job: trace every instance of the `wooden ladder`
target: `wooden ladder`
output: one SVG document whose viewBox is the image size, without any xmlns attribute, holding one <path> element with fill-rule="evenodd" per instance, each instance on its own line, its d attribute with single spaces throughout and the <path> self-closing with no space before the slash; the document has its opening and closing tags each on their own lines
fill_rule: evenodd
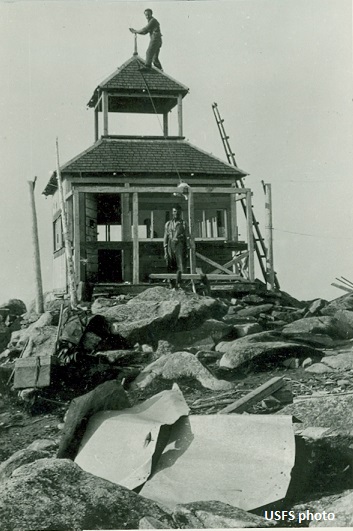
<svg viewBox="0 0 353 531">
<path fill-rule="evenodd" d="M 252 221 L 253 227 L 254 247 L 260 268 L 265 282 L 268 282 L 266 263 L 267 253 L 267 249 L 259 227 L 259 223 L 256 219 L 253 209 L 252 210 Z M 222 141 L 228 162 L 238 168 L 235 157 L 235 155 L 230 146 L 229 139 L 225 131 L 224 124 L 224 119 L 221 118 L 217 103 L 213 103 L 212 108 Z M 245 188 L 243 178 L 238 178 L 235 183 L 237 188 Z M 246 210 L 246 202 L 244 198 L 240 199 L 245 218 L 247 217 Z M 274 273 L 274 280 L 276 289 L 280 288 L 279 282 L 276 273 Z"/>
</svg>

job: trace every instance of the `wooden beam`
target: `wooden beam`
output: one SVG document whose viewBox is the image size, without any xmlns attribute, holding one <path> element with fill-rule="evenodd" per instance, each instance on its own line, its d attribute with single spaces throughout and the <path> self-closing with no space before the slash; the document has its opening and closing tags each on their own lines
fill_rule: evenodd
<svg viewBox="0 0 353 531">
<path fill-rule="evenodd" d="M 133 284 L 139 284 L 139 250 L 138 227 L 138 193 L 134 191 L 133 196 L 132 206 L 133 222 Z"/>
<path fill-rule="evenodd" d="M 331 283 L 331 285 L 340 289 L 349 293 L 352 293 L 353 291 L 353 289 L 347 288 L 349 287 L 345 287 L 342 285 L 340 285 L 336 283 Z"/>
<path fill-rule="evenodd" d="M 138 176 L 134 175 L 133 177 L 120 175 L 115 176 L 111 175 L 112 176 L 99 176 L 99 181 L 100 185 L 109 185 L 122 186 L 126 183 L 130 183 L 132 178 L 135 185 L 145 185 L 146 181 L 145 177 Z M 87 184 L 97 184 L 97 177 L 77 177 L 72 174 L 64 177 L 69 181 L 73 183 L 82 185 Z M 192 178 L 192 186 L 197 185 L 204 185 L 211 179 L 210 185 L 214 186 L 214 177 L 208 176 L 201 178 Z M 153 176 L 149 178 L 152 186 L 163 185 L 170 186 L 170 179 L 162 178 Z M 217 185 L 231 185 L 231 180 L 217 177 Z M 238 190 L 237 193 L 241 193 Z"/>
<path fill-rule="evenodd" d="M 203 275 L 201 276 L 206 276 L 208 280 L 225 280 L 229 281 L 235 280 L 239 280 L 245 283 L 249 283 L 249 281 L 238 275 L 233 275 L 211 274 Z M 171 273 L 152 274 L 148 275 L 150 279 L 155 280 L 172 279 L 176 279 L 178 275 Z M 200 274 L 194 273 L 196 274 L 192 274 L 186 273 L 188 274 L 182 274 L 182 279 L 191 280 L 195 280 L 200 279 Z"/>
<path fill-rule="evenodd" d="M 211 186 L 209 187 L 201 186 L 199 187 L 193 187 L 194 194 L 233 194 L 245 194 L 250 193 L 250 189 L 244 189 L 240 190 L 229 187 L 223 187 Z M 131 193 L 164 193 L 169 194 L 180 193 L 180 189 L 176 187 L 166 186 L 152 186 L 148 187 L 144 186 L 130 186 L 128 192 Z M 128 191 L 123 186 L 101 185 L 95 186 L 79 186 L 80 191 L 87 193 L 122 193 Z M 78 180 L 77 184 L 79 184 Z"/>
<path fill-rule="evenodd" d="M 164 137 L 168 138 L 168 113 L 164 113 L 163 116 L 163 129 Z"/>
<path fill-rule="evenodd" d="M 189 225 L 190 243 L 190 273 L 193 274 L 195 273 L 196 263 L 196 252 L 195 248 L 194 223 L 194 196 L 192 188 L 188 188 L 188 221 Z"/>
<path fill-rule="evenodd" d="M 227 268 L 227 269 L 235 264 L 238 264 L 240 261 L 249 256 L 249 252 L 245 252 L 247 253 L 242 253 L 242 254 L 235 257 L 231 260 L 222 266 L 225 268 Z M 213 274 L 218 273 L 216 272 L 220 270 L 219 268 L 216 269 L 212 271 Z"/>
<path fill-rule="evenodd" d="M 131 226 L 132 228 L 130 209 L 130 198 L 129 193 L 121 193 L 121 211 L 122 233 L 122 238 L 123 242 L 131 242 Z M 132 278 L 131 271 L 132 254 L 130 248 L 125 248 L 122 253 L 123 257 L 122 269 L 123 273 L 123 280 L 131 282 Z M 129 183 L 125 184 L 125 189 L 129 189 Z"/>
<path fill-rule="evenodd" d="M 63 190 L 59 157 L 59 148 L 58 139 L 56 139 L 56 160 L 57 166 L 56 173 L 58 190 L 61 212 L 62 210 L 62 221 L 63 235 L 65 247 L 65 252 L 67 271 L 69 282 L 70 303 L 72 308 L 77 307 L 77 300 L 76 283 L 74 262 L 72 256 L 72 243 L 69 237 L 65 203 L 63 195 Z M 76 197 L 77 211 L 78 209 L 78 197 Z M 77 264 L 76 259 L 76 252 L 75 255 L 75 265 Z M 78 224 L 77 230 L 79 230 L 79 226 Z M 75 200 L 75 193 L 74 195 L 74 202 Z M 79 232 L 78 234 L 78 241 L 79 239 Z M 78 270 L 76 268 L 76 275 Z"/>
<path fill-rule="evenodd" d="M 95 142 L 97 142 L 99 138 L 99 117 L 98 110 L 99 109 L 95 108 L 94 113 L 94 129 L 95 133 L 94 136 Z"/>
<path fill-rule="evenodd" d="M 235 196 L 230 196 L 230 237 L 233 241 L 237 241 L 238 240 L 238 236 L 237 215 L 237 209 L 236 196 L 234 195 Z M 235 183 L 233 183 L 233 188 L 236 188 Z"/>
<path fill-rule="evenodd" d="M 73 199 L 73 222 L 74 244 L 74 260 L 75 268 L 76 286 L 80 280 L 81 247 L 81 243 L 80 218 L 80 205 L 79 192 L 74 188 Z"/>
<path fill-rule="evenodd" d="M 108 93 L 105 91 L 104 90 L 102 94 L 103 114 L 103 135 L 108 135 L 108 103 L 109 105 L 108 97 Z"/>
<path fill-rule="evenodd" d="M 254 251 L 253 225 L 252 207 L 251 202 L 251 193 L 249 190 L 246 195 L 246 205 L 247 227 L 249 258 L 248 272 L 250 281 L 254 281 L 255 277 Z"/>
<path fill-rule="evenodd" d="M 271 395 L 285 385 L 286 382 L 284 381 L 283 377 L 275 377 L 263 384 L 243 397 L 237 400 L 223 409 L 218 412 L 218 414 L 238 413 L 242 413 L 251 406 L 257 403 L 267 397 Z"/>
<path fill-rule="evenodd" d="M 228 269 L 225 267 L 212 260 L 197 252 L 195 253 L 196 257 L 197 257 L 210 265 L 214 266 L 212 267 L 217 267 L 218 270 L 222 271 L 228 275 L 232 275 L 232 272 Z"/>
<path fill-rule="evenodd" d="M 184 136 L 183 135 L 183 123 L 182 104 L 182 96 L 180 93 L 178 96 L 178 132 L 180 137 Z"/>
</svg>

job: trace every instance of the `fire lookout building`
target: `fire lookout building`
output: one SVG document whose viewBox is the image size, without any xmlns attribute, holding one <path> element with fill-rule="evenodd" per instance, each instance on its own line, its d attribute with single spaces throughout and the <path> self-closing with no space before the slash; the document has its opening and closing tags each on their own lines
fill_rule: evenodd
<svg viewBox="0 0 353 531">
<path fill-rule="evenodd" d="M 96 286 L 100 284 L 145 283 L 166 273 L 163 252 L 164 227 L 169 218 L 173 204 L 180 203 L 184 218 L 188 221 L 191 235 L 190 274 L 202 268 L 203 272 L 217 278 L 225 277 L 231 281 L 242 279 L 254 280 L 254 256 L 250 190 L 239 185 L 246 173 L 189 143 L 183 136 L 183 100 L 189 89 L 165 73 L 154 68 L 149 72 L 141 72 L 140 68 L 145 62 L 136 53 L 96 88 L 88 104 L 93 109 L 95 143 L 85 151 L 61 166 L 67 224 L 73 252 L 77 286 L 81 282 Z M 56 176 L 54 171 L 43 193 L 53 196 L 54 290 L 67 291 L 67 272 Z M 112 113 L 128 113 L 155 114 L 161 117 L 161 136 L 121 136 L 109 134 L 109 119 Z M 238 241 L 237 203 L 240 198 L 247 206 L 247 241 Z M 170 136 L 168 118 L 173 109 L 177 114 L 177 136 Z"/>
</svg>

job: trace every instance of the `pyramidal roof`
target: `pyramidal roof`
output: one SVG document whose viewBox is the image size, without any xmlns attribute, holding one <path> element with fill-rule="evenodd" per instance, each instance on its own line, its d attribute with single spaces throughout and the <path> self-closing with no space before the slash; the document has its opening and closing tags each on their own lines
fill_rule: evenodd
<svg viewBox="0 0 353 531">
<path fill-rule="evenodd" d="M 188 87 L 180 83 L 164 72 L 154 67 L 149 72 L 141 72 L 140 68 L 145 65 L 145 62 L 138 54 L 134 55 L 113 73 L 98 85 L 88 103 L 88 107 L 94 107 L 98 101 L 99 93 L 103 90 L 114 93 L 115 92 L 137 93 L 146 92 L 146 83 L 151 93 L 174 95 L 176 96 L 180 94 L 184 97 L 189 91 Z"/>
</svg>

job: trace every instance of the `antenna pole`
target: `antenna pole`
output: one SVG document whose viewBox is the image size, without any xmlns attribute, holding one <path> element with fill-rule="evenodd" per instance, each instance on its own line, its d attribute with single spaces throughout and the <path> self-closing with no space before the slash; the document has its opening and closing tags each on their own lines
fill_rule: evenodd
<svg viewBox="0 0 353 531">
<path fill-rule="evenodd" d="M 134 37 L 134 54 L 132 55 L 138 55 L 137 46 L 137 35 L 135 32 Z"/>
</svg>

